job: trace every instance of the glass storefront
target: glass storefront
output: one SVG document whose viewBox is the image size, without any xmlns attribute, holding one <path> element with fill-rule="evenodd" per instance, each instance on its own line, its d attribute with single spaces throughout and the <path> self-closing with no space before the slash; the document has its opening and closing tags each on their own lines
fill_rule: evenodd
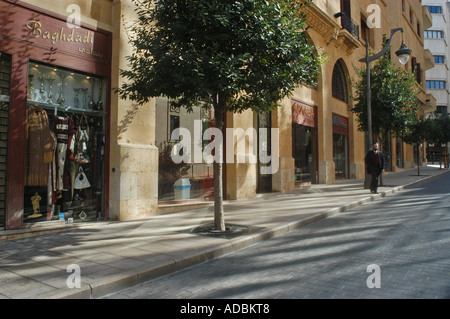
<svg viewBox="0 0 450 319">
<path fill-rule="evenodd" d="M 349 178 L 348 143 L 348 118 L 332 113 L 333 127 L 333 158 L 335 165 L 335 176 L 336 180 Z"/>
<path fill-rule="evenodd" d="M 11 62 L 11 56 L 0 52 L 0 230 L 5 227 L 6 205 L 6 191 L 7 157 L 8 129 L 9 101 Z"/>
<path fill-rule="evenodd" d="M 99 219 L 103 217 L 104 175 L 105 117 L 106 81 L 104 79 L 38 63 L 30 62 L 27 94 L 26 155 L 23 223 L 31 223 L 40 221 L 61 220 L 73 222 Z"/>
<path fill-rule="evenodd" d="M 348 156 L 348 140 L 347 136 L 340 134 L 333 134 L 333 159 L 335 163 L 335 176 L 336 180 L 341 179 L 347 179 L 349 175 L 348 172 L 348 164 L 347 160 Z"/>
<path fill-rule="evenodd" d="M 305 183 L 317 183 L 318 174 L 317 165 L 317 129 L 293 123 L 293 156 L 295 160 L 295 182 L 300 184 Z"/>
<path fill-rule="evenodd" d="M 194 158 L 195 149 L 200 149 L 203 153 L 205 146 L 209 144 L 210 140 L 203 140 L 203 133 L 210 127 L 214 127 L 214 118 L 212 109 L 208 110 L 198 107 L 194 107 L 192 112 L 188 112 L 185 108 L 177 109 L 171 107 L 170 102 L 164 98 L 156 98 L 156 144 L 159 148 L 158 189 L 158 202 L 163 203 L 181 201 L 213 201 L 214 194 L 213 171 L 213 165 L 206 163 L 202 158 L 201 162 Z M 177 128 L 188 129 L 191 139 L 191 146 L 190 163 L 182 162 L 178 164 L 173 161 L 172 154 L 187 155 L 182 153 L 183 149 L 177 150 L 178 139 L 173 139 L 172 133 Z"/>
<path fill-rule="evenodd" d="M 295 162 L 295 183 L 301 185 L 304 183 L 318 183 L 318 141 L 317 118 L 317 107 L 295 99 L 291 99 L 292 111 L 292 151 Z"/>
</svg>

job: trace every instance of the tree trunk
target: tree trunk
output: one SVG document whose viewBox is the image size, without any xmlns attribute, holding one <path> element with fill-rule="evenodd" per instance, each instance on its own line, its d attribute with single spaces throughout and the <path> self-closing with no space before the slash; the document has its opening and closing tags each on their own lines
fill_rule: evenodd
<svg viewBox="0 0 450 319">
<path fill-rule="evenodd" d="M 215 148 L 215 152 L 220 152 L 216 155 L 222 160 L 221 162 L 214 161 L 213 165 L 214 175 L 214 218 L 215 230 L 222 231 L 226 230 L 224 217 L 223 200 L 223 141 L 222 142 L 219 147 Z M 220 96 L 215 98 L 214 108 L 215 120 L 216 128 L 220 129 L 223 134 L 224 116 L 224 107 L 222 102 Z"/>
</svg>

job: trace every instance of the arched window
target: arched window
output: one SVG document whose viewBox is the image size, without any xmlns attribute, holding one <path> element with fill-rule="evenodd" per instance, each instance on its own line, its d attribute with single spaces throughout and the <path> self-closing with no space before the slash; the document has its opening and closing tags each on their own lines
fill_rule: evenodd
<svg viewBox="0 0 450 319">
<path fill-rule="evenodd" d="M 332 78 L 332 96 L 346 103 L 348 102 L 348 93 L 347 82 L 345 72 L 341 61 L 337 61 L 337 62 L 334 67 Z"/>
</svg>

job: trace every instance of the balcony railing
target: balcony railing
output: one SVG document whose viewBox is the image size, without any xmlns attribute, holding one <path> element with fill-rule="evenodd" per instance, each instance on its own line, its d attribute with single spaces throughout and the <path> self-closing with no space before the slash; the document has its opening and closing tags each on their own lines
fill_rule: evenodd
<svg viewBox="0 0 450 319">
<path fill-rule="evenodd" d="M 344 13 L 342 11 L 339 15 L 341 18 L 341 24 L 342 28 L 346 30 L 356 38 L 357 38 L 359 41 L 360 37 L 359 25 Z"/>
</svg>

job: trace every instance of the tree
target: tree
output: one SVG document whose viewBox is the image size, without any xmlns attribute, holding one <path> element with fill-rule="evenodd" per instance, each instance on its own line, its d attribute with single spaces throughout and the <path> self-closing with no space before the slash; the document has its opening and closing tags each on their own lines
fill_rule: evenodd
<svg viewBox="0 0 450 319">
<path fill-rule="evenodd" d="M 428 119 L 419 119 L 413 122 L 412 122 L 407 126 L 402 138 L 404 142 L 411 145 L 415 145 L 416 148 L 417 162 L 418 175 L 420 175 L 420 162 L 419 145 L 430 139 L 430 133 L 433 128 L 433 124 L 432 120 Z"/>
<path fill-rule="evenodd" d="M 165 96 L 172 100 L 172 105 L 192 110 L 192 106 L 213 107 L 216 127 L 223 130 L 225 112 L 240 112 L 249 109 L 259 112 L 267 112 L 276 108 L 277 102 L 290 94 L 298 84 L 314 85 L 318 77 L 320 60 L 315 57 L 315 48 L 307 41 L 304 8 L 311 1 L 283 0 L 132 0 L 137 6 L 136 10 L 138 19 L 129 30 L 134 52 L 128 57 L 129 69 L 121 71 L 121 75 L 128 81 L 116 90 L 122 98 L 128 98 L 140 104 L 148 102 L 152 97 Z M 215 226 L 217 230 L 225 231 L 222 186 L 222 164 L 214 161 Z M 223 158 L 220 145 L 215 151 L 219 158 Z"/>
<path fill-rule="evenodd" d="M 446 148 L 448 143 L 450 142 L 450 117 L 445 114 L 435 118 L 429 119 L 430 123 L 428 139 L 427 139 L 429 143 L 433 143 L 438 145 L 442 147 L 440 159 L 439 163 L 441 169 L 442 158 L 442 154 L 447 154 Z M 446 159 L 448 162 L 448 155 L 446 155 Z M 445 163 L 446 166 L 449 163 Z"/>
<path fill-rule="evenodd" d="M 372 111 L 372 124 L 373 140 L 380 140 L 384 143 L 389 131 L 398 136 L 402 134 L 408 125 L 416 120 L 420 104 L 417 98 L 418 90 L 414 88 L 416 84 L 416 78 L 412 72 L 407 72 L 403 69 L 394 65 L 390 60 L 386 54 L 376 62 L 371 71 Z M 367 114 L 367 106 L 366 89 L 367 85 L 366 72 L 366 67 L 355 70 L 359 77 L 358 81 L 354 84 L 356 95 L 354 98 L 355 103 L 351 111 L 356 114 L 360 131 L 368 131 Z"/>
</svg>

